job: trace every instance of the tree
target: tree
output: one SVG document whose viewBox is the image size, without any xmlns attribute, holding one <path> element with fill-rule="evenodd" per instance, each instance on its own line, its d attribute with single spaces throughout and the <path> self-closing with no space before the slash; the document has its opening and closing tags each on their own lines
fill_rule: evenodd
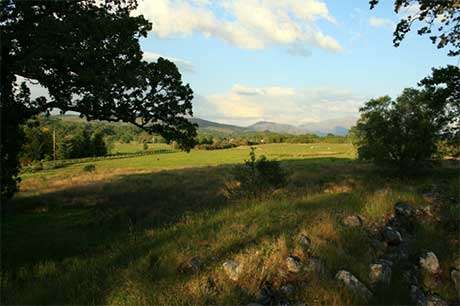
<svg viewBox="0 0 460 306">
<path fill-rule="evenodd" d="M 361 116 L 356 126 L 353 130 L 354 135 L 353 140 L 358 150 L 359 159 L 372 161 L 378 163 L 386 163 L 395 164 L 400 168 L 406 168 L 414 166 L 424 161 L 431 159 L 436 151 L 436 144 L 439 134 L 431 111 L 427 106 L 426 100 L 427 96 L 426 92 L 410 88 L 405 90 L 394 102 L 389 96 L 369 100 L 360 110 Z"/>
<path fill-rule="evenodd" d="M 437 129 L 441 132 L 441 136 L 443 140 L 447 141 L 450 145 L 460 147 L 460 68 L 455 66 L 450 65 L 442 68 L 436 68 L 432 69 L 432 75 L 425 78 L 419 82 L 419 86 L 422 86 L 427 96 L 426 100 L 428 109 L 431 111 L 431 116 L 435 118 L 435 122 Z"/>
<path fill-rule="evenodd" d="M 420 35 L 428 35 L 432 42 L 439 48 L 450 47 L 449 56 L 455 56 L 460 55 L 460 0 L 394 0 L 394 12 L 401 13 L 409 7 L 417 8 L 416 14 L 408 14 L 399 21 L 393 35 L 393 44 L 398 47 L 408 32 L 410 32 L 414 23 L 418 21 L 422 24 L 416 32 Z M 369 2 L 372 10 L 378 4 L 379 0 L 370 0 Z"/>
<path fill-rule="evenodd" d="M 196 134 L 196 126 L 190 123 L 187 117 L 192 115 L 193 92 L 188 84 L 183 84 L 179 71 L 173 63 L 162 58 L 153 63 L 143 61 L 139 41 L 140 37 L 146 37 L 152 26 L 142 15 L 136 17 L 132 13 L 137 7 L 136 0 L 62 0 L 58 1 L 38 0 L 2 0 L 0 4 L 1 65 L 0 69 L 1 89 L 1 199 L 8 199 L 17 189 L 16 185 L 19 167 L 18 153 L 23 142 L 19 125 L 35 115 L 57 109 L 63 112 L 74 111 L 90 120 L 94 119 L 129 122 L 150 132 L 159 134 L 169 141 L 175 140 L 182 149 L 188 150 L 193 147 Z M 29 86 L 24 82 L 17 84 L 25 79 L 47 88 L 50 96 L 31 99 Z"/>
</svg>

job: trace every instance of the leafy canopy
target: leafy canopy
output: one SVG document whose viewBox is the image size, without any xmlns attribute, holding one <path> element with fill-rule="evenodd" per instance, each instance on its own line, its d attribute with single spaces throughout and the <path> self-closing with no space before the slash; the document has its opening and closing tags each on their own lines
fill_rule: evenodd
<svg viewBox="0 0 460 306">
<path fill-rule="evenodd" d="M 173 63 L 160 57 L 156 63 L 149 63 L 143 60 L 139 42 L 139 38 L 146 37 L 152 26 L 142 15 L 136 17 L 133 13 L 137 6 L 136 0 L 62 0 L 58 1 L 38 0 L 2 0 L 0 4 L 0 34 L 2 39 L 1 60 L 1 100 L 2 134 L 1 152 L 2 162 L 2 199 L 15 193 L 18 168 L 17 156 L 22 143 L 19 125 L 32 116 L 58 108 L 61 112 L 75 111 L 90 120 L 94 119 L 129 122 L 148 131 L 160 134 L 168 140 L 175 140 L 181 148 L 188 150 L 193 146 L 197 128 L 186 118 L 192 115 L 193 92 L 189 85 L 183 84 L 180 73 Z M 50 94 L 31 99 L 29 86 L 21 80 L 29 80 L 46 88 Z"/>
<path fill-rule="evenodd" d="M 417 31 L 418 35 L 428 35 L 433 44 L 436 44 L 437 48 L 449 47 L 449 56 L 455 56 L 460 55 L 460 0 L 394 0 L 394 11 L 397 13 L 402 13 L 406 15 L 401 19 L 397 25 L 393 35 L 393 43 L 397 48 L 405 37 L 407 33 L 411 31 L 413 25 L 418 22 L 421 24 Z M 372 10 L 379 2 L 379 0 L 370 0 L 369 2 Z M 409 11 L 408 7 L 414 9 Z"/>
</svg>

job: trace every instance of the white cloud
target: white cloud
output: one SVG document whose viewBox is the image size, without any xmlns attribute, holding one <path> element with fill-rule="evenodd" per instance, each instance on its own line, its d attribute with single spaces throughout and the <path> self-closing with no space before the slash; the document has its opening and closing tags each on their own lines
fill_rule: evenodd
<svg viewBox="0 0 460 306">
<path fill-rule="evenodd" d="M 382 28 L 389 28 L 393 29 L 395 27 L 395 23 L 391 20 L 383 18 L 373 16 L 369 18 L 369 25 L 373 27 Z"/>
<path fill-rule="evenodd" d="M 347 116 L 357 116 L 359 107 L 365 102 L 366 97 L 355 94 L 348 90 L 333 88 L 308 88 L 298 89 L 287 87 L 274 86 L 254 87 L 236 84 L 227 92 L 197 98 L 194 103 L 195 116 L 217 121 L 242 125 L 248 125 L 260 120 L 297 125 L 304 123 L 324 120 Z"/>
<path fill-rule="evenodd" d="M 275 45 L 300 45 L 304 47 L 315 46 L 335 52 L 341 51 L 342 47 L 334 38 L 323 33 L 316 24 L 316 20 L 325 20 L 335 24 L 335 18 L 330 14 L 326 4 L 321 0 L 224 0 L 217 2 L 205 0 L 159 0 L 151 1 L 145 0 L 139 3 L 138 13 L 143 15 L 153 23 L 153 30 L 159 38 L 188 36 L 194 33 L 201 33 L 207 37 L 215 37 L 241 48 L 248 49 L 260 49 Z"/>
<path fill-rule="evenodd" d="M 194 67 L 192 63 L 186 60 L 176 58 L 159 54 L 154 52 L 146 51 L 144 51 L 143 56 L 144 60 L 149 61 L 155 61 L 160 57 L 167 59 L 170 61 L 174 62 L 176 64 L 180 71 L 185 72 L 193 72 L 195 71 Z"/>
</svg>

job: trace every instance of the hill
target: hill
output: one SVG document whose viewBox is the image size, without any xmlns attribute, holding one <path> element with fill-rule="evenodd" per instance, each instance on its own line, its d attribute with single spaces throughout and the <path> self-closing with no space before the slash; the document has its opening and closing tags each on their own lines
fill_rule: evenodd
<svg viewBox="0 0 460 306">
<path fill-rule="evenodd" d="M 335 135 L 342 136 L 346 135 L 351 126 L 355 125 L 357 118 L 355 117 L 346 117 L 303 124 L 298 126 L 266 121 L 260 121 L 245 127 L 211 121 L 195 117 L 190 119 L 190 121 L 197 124 L 201 133 L 215 133 L 223 135 L 244 133 L 251 132 L 263 132 L 268 131 L 278 133 L 297 135 L 309 133 L 323 136 L 330 133 Z M 80 118 L 78 115 L 73 114 L 69 115 L 53 115 L 52 117 L 60 119 L 69 122 L 82 123 L 87 121 L 83 118 Z M 120 122 L 111 124 L 116 124 L 125 125 L 126 123 Z M 101 122 L 96 120 L 91 122 Z"/>
</svg>

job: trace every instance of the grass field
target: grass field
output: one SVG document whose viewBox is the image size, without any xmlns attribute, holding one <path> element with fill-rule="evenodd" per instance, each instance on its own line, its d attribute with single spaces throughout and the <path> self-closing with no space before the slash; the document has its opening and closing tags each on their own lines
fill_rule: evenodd
<svg viewBox="0 0 460 306">
<path fill-rule="evenodd" d="M 243 147 L 226 150 L 181 152 L 93 162 L 97 169 L 93 172 L 82 171 L 85 164 L 75 164 L 62 168 L 24 175 L 20 191 L 2 216 L 2 304 L 102 304 L 125 305 L 224 305 L 245 304 L 256 301 L 259 285 L 269 282 L 277 291 L 286 282 L 294 284 L 294 292 L 287 299 L 292 303 L 305 303 L 309 305 L 332 305 L 359 304 L 363 301 L 339 287 L 332 277 L 340 269 L 348 269 L 367 285 L 368 265 L 380 255 L 366 246 L 369 238 L 363 228 L 346 228 L 341 223 L 342 216 L 360 213 L 369 224 L 380 223 L 390 214 L 396 201 L 403 200 L 418 206 L 427 204 L 422 194 L 436 184 L 446 196 L 458 198 L 458 166 L 433 169 L 429 174 L 412 178 L 391 178 L 369 165 L 354 160 L 354 151 L 350 144 L 271 144 L 257 147 L 255 152 L 280 161 L 289 174 L 288 186 L 272 193 L 262 194 L 256 199 L 227 199 L 224 190 L 232 164 L 240 163 L 248 158 L 249 148 Z M 423 238 L 410 250 L 430 249 L 438 255 L 443 269 L 442 279 L 449 279 L 449 268 L 459 253 L 458 231 L 430 225 L 415 229 Z M 317 256 L 324 261 L 326 270 L 320 278 L 304 273 L 286 278 L 278 273 L 289 253 L 300 257 Z M 391 288 L 375 292 L 370 304 L 407 304 L 409 300 L 401 292 L 401 276 L 395 271 Z M 242 275 L 236 282 L 229 280 L 221 268 L 226 259 L 235 259 L 243 265 Z M 449 301 L 457 300 L 454 286 L 447 281 L 430 289 Z M 302 232 L 312 239 L 312 247 L 308 254 L 298 246 L 297 239 Z M 190 267 L 188 262 L 198 258 L 198 267 Z M 449 214 L 458 219 L 458 209 Z"/>
</svg>

